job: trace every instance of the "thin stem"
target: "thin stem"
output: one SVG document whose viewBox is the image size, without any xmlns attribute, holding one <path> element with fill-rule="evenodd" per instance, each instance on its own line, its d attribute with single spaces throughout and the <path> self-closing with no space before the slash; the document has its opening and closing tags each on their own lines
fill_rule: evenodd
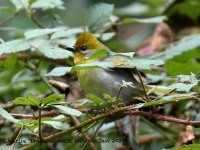
<svg viewBox="0 0 200 150">
<path fill-rule="evenodd" d="M 24 114 L 18 114 L 10 113 L 12 116 L 17 117 L 28 118 L 35 119 L 39 119 L 39 116 L 30 115 Z M 54 111 L 56 110 L 52 110 L 46 113 L 42 114 L 41 113 L 41 117 L 45 117 L 58 115 L 58 112 Z"/>
<path fill-rule="evenodd" d="M 39 132 L 39 138 L 41 142 L 43 140 L 42 133 L 42 128 L 41 117 L 42 119 L 41 114 L 42 109 L 43 108 L 39 107 L 39 116 L 38 114 L 39 117 L 38 122 L 39 130 L 38 128 Z"/>
<path fill-rule="evenodd" d="M 96 121 L 94 122 L 90 125 L 89 124 L 89 128 L 88 126 L 84 131 L 83 129 L 83 132 L 87 132 L 89 130 L 94 126 L 96 125 L 94 124 L 98 123 Z"/>
<path fill-rule="evenodd" d="M 29 16 L 31 19 L 38 27 L 43 28 L 44 28 L 36 18 L 31 11 L 31 10 L 26 7 L 22 1 L 23 0 L 19 0 L 19 1 L 25 10 L 28 17 Z"/>
<path fill-rule="evenodd" d="M 137 68 L 135 66 L 135 69 L 137 73 L 141 84 L 146 98 L 149 103 L 151 101 L 148 96 L 143 82 L 141 76 L 141 75 Z"/>
<path fill-rule="evenodd" d="M 100 125 L 99 125 L 94 133 L 91 137 L 84 145 L 84 146 L 80 149 L 83 150 L 87 145 L 88 144 L 92 143 L 90 141 L 92 140 L 99 130 L 103 125 L 106 121 L 107 118 L 104 118 L 104 119 Z"/>
<path fill-rule="evenodd" d="M 7 17 L 7 18 L 0 22 L 0 26 L 1 26 L 7 22 L 11 20 L 16 16 L 17 16 L 22 9 L 18 9 L 20 10 L 17 10 L 11 15 Z"/>
<path fill-rule="evenodd" d="M 41 79 L 49 88 L 52 92 L 52 93 L 59 94 L 57 90 L 53 88 L 46 78 L 40 74 L 40 72 L 35 68 L 36 67 L 31 64 L 28 64 L 27 62 L 27 67 L 36 73 Z"/>
<path fill-rule="evenodd" d="M 120 86 L 120 90 L 119 88 L 115 101 L 116 100 L 118 99 L 121 92 L 123 88 L 124 87 Z"/>
<path fill-rule="evenodd" d="M 154 101 L 156 101 L 160 99 L 165 96 L 167 96 L 172 93 L 176 91 L 176 89 L 172 89 L 172 90 L 165 94 L 154 99 Z"/>
<path fill-rule="evenodd" d="M 79 125 L 80 124 L 79 120 L 75 117 L 71 116 L 71 118 L 75 124 L 75 125 Z M 91 138 L 88 136 L 89 135 L 83 132 L 82 133 L 82 134 L 86 140 L 86 141 L 90 141 Z M 95 145 L 91 142 L 89 142 L 90 149 L 92 150 L 96 150 L 96 149 Z"/>
<path fill-rule="evenodd" d="M 21 134 L 24 128 L 24 125 L 22 125 L 19 132 L 16 133 L 18 133 L 17 136 L 14 140 L 14 144 L 12 146 L 11 150 L 14 150 L 14 146 L 15 146 L 17 142 L 15 142 L 18 138 L 19 140 L 19 137 Z"/>
</svg>

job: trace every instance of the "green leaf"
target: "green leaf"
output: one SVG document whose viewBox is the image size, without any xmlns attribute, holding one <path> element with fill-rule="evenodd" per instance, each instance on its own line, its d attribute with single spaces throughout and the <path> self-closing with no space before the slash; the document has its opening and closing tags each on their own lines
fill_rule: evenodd
<svg viewBox="0 0 200 150">
<path fill-rule="evenodd" d="M 101 36 L 101 41 L 107 41 L 114 37 L 116 34 L 115 32 L 111 32 L 109 33 L 105 33 L 101 34 L 101 35 L 100 38 Z"/>
<path fill-rule="evenodd" d="M 146 85 L 145 88 L 148 92 L 147 94 L 149 95 L 149 94 L 153 93 L 157 95 L 162 96 L 168 93 L 172 90 L 174 89 L 172 88 L 167 87 L 169 86 L 164 86 L 150 85 Z"/>
<path fill-rule="evenodd" d="M 177 56 L 173 57 L 173 59 L 171 59 L 167 60 L 164 66 L 166 70 L 168 75 L 173 75 L 186 74 L 190 74 L 192 72 L 196 73 L 199 72 L 200 68 L 200 64 L 198 63 L 197 59 L 200 58 L 200 49 L 199 47 L 185 52 Z M 171 67 L 172 66 L 174 67 Z"/>
<path fill-rule="evenodd" d="M 70 57 L 74 56 L 73 55 L 73 53 L 69 51 L 62 48 L 57 47 L 50 45 L 46 46 L 48 45 L 44 45 L 43 47 L 38 47 L 39 51 L 41 52 L 47 57 L 55 59 L 62 59 Z"/>
<path fill-rule="evenodd" d="M 174 8 L 173 6 L 173 9 L 170 9 L 166 12 L 169 17 L 170 17 L 177 14 L 178 13 L 194 22 L 198 21 L 198 18 L 200 14 L 200 10 L 199 9 L 200 5 L 199 0 L 186 0 L 186 1 L 179 3 L 176 4 Z M 191 11 L 192 10 L 194 11 Z"/>
<path fill-rule="evenodd" d="M 185 96 L 186 97 L 192 96 L 196 93 L 194 92 L 190 92 L 192 93 L 180 94 L 174 94 L 166 96 L 164 96 L 163 95 L 162 100 L 169 101 L 176 101 L 176 99 L 183 98 L 183 100 Z M 192 101 L 192 98 L 191 99 Z M 177 99 L 177 101 L 178 101 L 178 100 Z"/>
<path fill-rule="evenodd" d="M 57 67 L 52 70 L 52 71 L 45 75 L 46 76 L 62 76 L 71 71 L 72 67 Z"/>
<path fill-rule="evenodd" d="M 27 94 L 26 95 L 27 99 L 33 104 L 36 106 L 39 106 L 41 102 L 40 100 L 39 100 L 33 95 L 29 93 Z"/>
<path fill-rule="evenodd" d="M 200 46 L 200 34 L 195 34 L 193 35 L 192 35 L 185 37 L 180 40 L 176 42 L 173 43 L 175 44 L 170 43 L 170 44 L 166 50 L 165 51 L 158 54 L 155 54 L 147 58 L 152 59 L 159 59 L 165 61 L 174 57 L 178 55 L 179 55 L 184 52 L 195 48 L 199 46 Z"/>
<path fill-rule="evenodd" d="M 99 68 L 111 68 L 115 67 L 115 64 L 111 62 L 92 62 L 94 63 L 82 64 L 74 66 L 73 66 L 71 71 L 77 71 L 83 69 Z"/>
<path fill-rule="evenodd" d="M 102 49 L 103 50 L 98 50 L 89 57 L 89 59 L 101 58 L 105 58 L 108 54 L 106 50 Z"/>
<path fill-rule="evenodd" d="M 38 120 L 35 120 L 25 119 L 23 120 L 22 120 L 24 125 L 27 127 L 25 128 L 27 128 L 33 132 L 37 132 L 38 130 Z M 42 117 L 42 119 L 43 119 L 43 118 Z"/>
<path fill-rule="evenodd" d="M 15 55 L 11 55 L 4 61 L 3 62 L 3 70 L 15 69 L 13 68 L 17 66 L 18 68 L 17 63 L 17 56 Z"/>
<path fill-rule="evenodd" d="M 22 120 L 16 119 L 7 112 L 7 111 L 2 108 L 0 108 L 0 115 L 4 118 L 14 123 L 15 123 L 19 124 L 21 121 Z"/>
<path fill-rule="evenodd" d="M 36 29 L 28 31 L 27 30 L 24 34 L 27 40 L 28 39 L 33 38 L 41 36 L 50 34 L 58 31 L 63 31 L 67 29 L 64 27 L 61 28 L 52 28 L 40 29 Z"/>
<path fill-rule="evenodd" d="M 67 39 L 66 38 L 64 39 L 56 39 L 51 42 L 53 43 L 64 46 L 64 47 L 69 46 L 75 45 L 73 44 L 76 42 L 76 38 L 75 37 L 71 37 Z M 67 45 L 66 46 L 66 44 L 67 44 Z"/>
<path fill-rule="evenodd" d="M 124 24 L 128 24 L 136 22 L 139 23 L 160 23 L 165 21 L 166 19 L 167 21 L 167 17 L 165 16 L 157 16 L 159 17 L 147 18 L 138 19 L 136 18 L 126 18 L 122 20 L 123 25 Z"/>
<path fill-rule="evenodd" d="M 28 7 L 29 3 L 29 0 L 20 0 L 22 1 L 16 0 L 10 0 L 16 8 L 18 10 L 25 7 Z"/>
<path fill-rule="evenodd" d="M 62 113 L 74 116 L 81 116 L 82 114 L 83 113 L 75 109 L 70 108 L 65 106 L 57 105 L 48 105 L 50 106 L 57 110 L 58 111 Z"/>
<path fill-rule="evenodd" d="M 87 94 L 87 98 L 91 100 L 97 104 L 97 105 L 101 105 L 105 103 L 106 102 L 102 99 L 93 94 Z"/>
<path fill-rule="evenodd" d="M 200 144 L 192 144 L 188 145 L 185 145 L 181 147 L 179 147 L 168 149 L 163 149 L 166 150 L 199 150 L 200 148 Z"/>
<path fill-rule="evenodd" d="M 132 59 L 133 59 L 133 57 L 135 53 L 136 52 L 128 52 L 124 53 L 111 53 L 112 56 L 123 56 L 128 57 Z"/>
<path fill-rule="evenodd" d="M 52 118 L 52 120 L 62 121 L 66 121 L 67 120 L 65 116 L 63 115 L 59 115 L 57 116 Z"/>
<path fill-rule="evenodd" d="M 53 94 L 51 95 L 50 95 L 47 97 L 41 99 L 41 100 L 44 105 L 51 104 L 57 104 L 62 101 L 63 101 L 64 97 L 64 95 L 61 95 Z"/>
<path fill-rule="evenodd" d="M 189 93 L 187 94 L 176 94 L 168 96 L 165 96 L 161 98 L 161 100 L 154 101 L 150 102 L 142 103 L 143 104 L 138 104 L 132 108 L 130 109 L 135 109 L 147 107 L 160 105 L 164 105 L 164 104 L 176 102 L 191 99 L 189 100 L 193 100 L 192 95 L 196 94 L 194 93 Z M 191 98 L 188 97 L 191 96 L 192 97 Z"/>
<path fill-rule="evenodd" d="M 42 53 L 46 56 L 50 58 L 57 59 L 62 59 L 70 57 L 74 56 L 73 55 L 73 53 L 69 51 L 59 47 L 57 44 L 49 42 L 51 41 L 47 39 L 47 37 L 43 36 L 45 37 L 41 37 L 30 39 L 28 41 L 29 43 L 32 47 L 34 49 L 41 52 Z"/>
<path fill-rule="evenodd" d="M 14 13 L 14 8 L 8 7 L 0 7 L 0 11 L 8 12 L 13 13 Z"/>
<path fill-rule="evenodd" d="M 132 16 L 134 13 L 134 16 L 144 16 L 148 11 L 150 9 L 146 2 L 145 3 L 139 2 L 132 2 L 131 4 L 131 1 L 128 5 L 121 7 L 119 7 L 115 8 L 114 13 L 117 15 L 122 16 L 120 15 L 125 16 Z M 158 5 L 158 2 L 160 2 L 160 1 L 156 1 Z"/>
<path fill-rule="evenodd" d="M 59 121 L 40 121 L 44 124 L 46 124 L 51 126 L 55 128 L 56 129 L 60 130 L 64 130 L 70 127 L 69 126 L 69 125 L 65 124 L 67 123 L 63 123 Z"/>
<path fill-rule="evenodd" d="M 12 53 L 22 51 L 28 50 L 30 47 L 30 46 L 25 40 L 21 39 L 17 40 L 13 40 L 8 42 L 6 42 L 2 44 L 0 44 L 0 55 L 2 55 L 4 53 Z"/>
<path fill-rule="evenodd" d="M 51 9 L 56 9 L 54 8 L 59 9 L 65 9 L 64 4 L 62 0 L 55 0 L 57 1 L 53 0 L 47 0 L 49 1 L 43 0 L 38 0 L 32 4 L 31 7 L 31 8 L 36 9 L 40 9 L 44 10 Z"/>
<path fill-rule="evenodd" d="M 65 37 L 69 37 L 72 38 L 69 36 L 75 36 L 73 35 L 79 34 L 85 31 L 84 30 L 83 28 L 70 28 L 65 31 L 56 31 L 56 32 L 52 34 L 51 39 L 56 39 Z"/>
<path fill-rule="evenodd" d="M 12 101 L 11 102 L 15 104 L 28 105 L 39 106 L 40 104 L 40 100 L 39 100 L 31 94 L 27 94 L 26 97 L 28 98 L 23 97 L 19 97 Z"/>
<path fill-rule="evenodd" d="M 191 75 L 178 75 L 178 77 L 180 80 L 180 82 L 187 82 L 191 83 L 198 84 L 198 79 L 197 79 L 195 74 L 191 73 Z"/>
<path fill-rule="evenodd" d="M 109 20 L 109 18 L 112 14 L 113 9 L 113 5 L 104 3 L 99 3 L 101 4 L 96 4 L 92 7 L 91 8 L 88 13 L 87 19 L 86 20 L 86 24 L 91 32 L 95 32 L 102 28 Z"/>
<path fill-rule="evenodd" d="M 130 68 L 138 67 L 136 68 L 140 69 L 151 69 L 152 66 L 156 66 L 164 64 L 165 63 L 161 60 L 154 60 L 140 59 L 134 59 L 129 61 L 128 61 L 123 64 L 122 67 L 123 68 L 127 68 L 125 67 Z"/>
<path fill-rule="evenodd" d="M 186 51 L 179 55 L 174 57 L 173 60 L 175 60 L 179 62 L 186 62 L 192 59 L 196 59 L 200 58 L 200 47 L 197 47 L 197 48 Z"/>
<path fill-rule="evenodd" d="M 180 83 L 176 83 L 171 85 L 170 84 L 169 88 L 173 88 L 178 90 L 179 91 L 184 91 L 189 92 L 192 87 L 198 84 L 193 83 L 193 84 Z"/>
<path fill-rule="evenodd" d="M 173 60 L 170 59 L 169 61 L 168 59 L 164 65 L 165 70 L 166 68 L 167 75 L 172 75 L 170 76 L 174 75 L 185 74 L 190 74 L 192 72 L 197 73 L 200 69 L 200 64 L 192 60 L 190 60 L 186 62 L 179 62 L 175 60 L 171 59 Z M 171 67 L 172 66 L 174 67 Z"/>
<path fill-rule="evenodd" d="M 125 68 L 132 68 L 137 67 L 139 69 L 151 69 L 152 66 L 162 65 L 164 62 L 160 60 L 151 60 L 139 59 L 135 59 L 133 60 L 127 61 L 122 64 L 123 65 L 118 66 L 118 64 L 115 65 L 114 63 L 110 62 L 95 62 L 86 64 L 82 64 L 71 67 L 58 67 L 53 69 L 50 73 L 46 74 L 46 76 L 60 76 L 64 75 L 69 72 L 73 71 L 77 71 L 83 69 L 101 68 L 112 68 L 116 67 Z M 130 55 L 132 55 L 132 53 L 127 54 Z"/>
</svg>

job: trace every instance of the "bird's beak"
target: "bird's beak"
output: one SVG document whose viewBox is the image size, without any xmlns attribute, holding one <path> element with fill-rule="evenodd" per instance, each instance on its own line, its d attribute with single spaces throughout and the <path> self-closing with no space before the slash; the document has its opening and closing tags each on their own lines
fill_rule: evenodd
<svg viewBox="0 0 200 150">
<path fill-rule="evenodd" d="M 74 46 L 66 46 L 66 48 L 64 49 L 71 51 L 72 52 L 76 52 L 76 50 Z"/>
</svg>

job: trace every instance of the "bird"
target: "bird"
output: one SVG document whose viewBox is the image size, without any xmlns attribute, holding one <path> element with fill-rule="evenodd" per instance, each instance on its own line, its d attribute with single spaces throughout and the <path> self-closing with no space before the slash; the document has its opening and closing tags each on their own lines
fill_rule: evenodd
<svg viewBox="0 0 200 150">
<path fill-rule="evenodd" d="M 119 97 L 124 105 L 129 105 L 135 103 L 134 97 L 140 96 L 144 94 L 141 83 L 136 79 L 135 74 L 137 74 L 135 69 L 125 68 L 119 68 L 95 68 L 76 70 L 79 82 L 81 87 L 86 94 L 93 94 L 98 97 L 104 99 L 104 94 L 108 94 L 112 97 L 116 97 L 117 93 L 118 93 L 120 88 L 119 84 L 123 84 L 123 81 L 130 83 L 132 83 L 133 87 L 129 86 L 122 88 L 121 92 L 119 93 Z M 122 55 L 113 55 L 114 53 L 106 46 L 95 37 L 92 33 L 88 32 L 84 32 L 79 35 L 74 45 L 75 46 L 66 46 L 67 50 L 74 52 L 74 61 L 75 65 L 86 64 L 97 62 L 113 62 L 115 63 L 130 60 L 130 57 Z M 104 50 L 106 53 L 105 57 L 88 59 L 86 58 L 90 58 L 92 55 L 100 50 Z"/>
</svg>

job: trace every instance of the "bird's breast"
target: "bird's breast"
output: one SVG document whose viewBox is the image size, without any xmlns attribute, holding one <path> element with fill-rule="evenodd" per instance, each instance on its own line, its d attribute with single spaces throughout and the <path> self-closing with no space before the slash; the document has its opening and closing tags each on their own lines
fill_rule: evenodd
<svg viewBox="0 0 200 150">
<path fill-rule="evenodd" d="M 94 94 L 99 97 L 103 98 L 103 94 L 108 94 L 113 97 L 117 97 L 116 96 L 120 88 L 121 87 L 117 84 L 115 83 L 122 83 L 122 79 L 123 80 L 127 82 L 132 82 L 133 84 L 136 88 L 140 86 L 133 77 L 132 74 L 123 69 L 117 68 L 119 69 L 108 69 L 96 68 L 94 69 L 85 69 L 77 71 L 78 79 L 80 83 L 81 88 L 88 94 Z M 120 94 L 120 98 L 124 100 L 122 101 L 127 101 L 132 99 L 133 96 L 137 95 L 137 91 L 135 88 L 129 87 L 125 87 Z M 129 102 L 124 102 L 127 103 Z"/>
</svg>

